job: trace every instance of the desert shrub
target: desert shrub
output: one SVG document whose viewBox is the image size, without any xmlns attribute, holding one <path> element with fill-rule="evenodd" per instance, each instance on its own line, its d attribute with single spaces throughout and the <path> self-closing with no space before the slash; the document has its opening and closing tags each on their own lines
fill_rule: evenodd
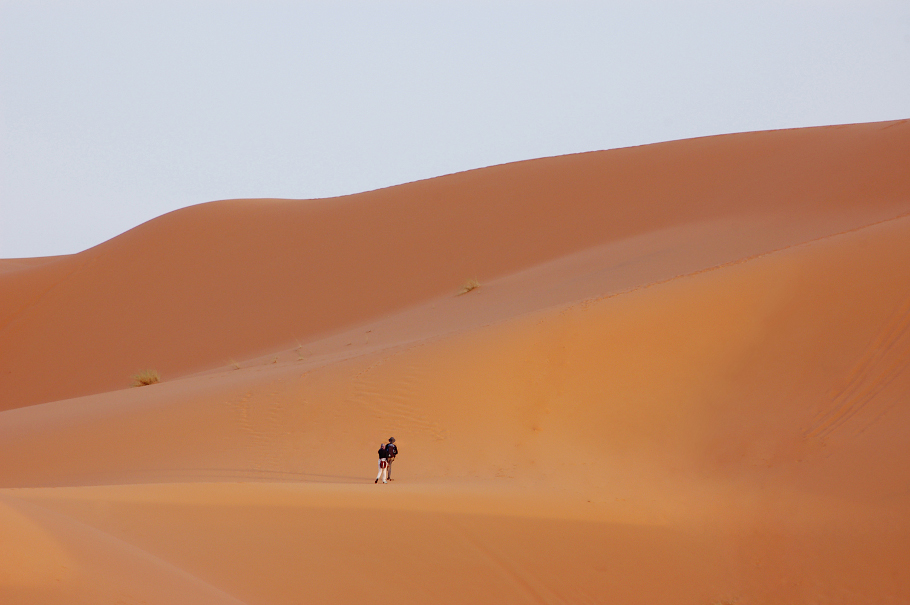
<svg viewBox="0 0 910 605">
<path fill-rule="evenodd" d="M 156 370 L 151 369 L 147 370 L 144 370 L 132 376 L 134 387 L 146 386 L 160 382 L 160 375 Z"/>
<path fill-rule="evenodd" d="M 479 282 L 476 278 L 466 281 L 463 285 L 457 295 L 462 295 L 472 291 L 480 287 L 481 284 Z"/>
</svg>

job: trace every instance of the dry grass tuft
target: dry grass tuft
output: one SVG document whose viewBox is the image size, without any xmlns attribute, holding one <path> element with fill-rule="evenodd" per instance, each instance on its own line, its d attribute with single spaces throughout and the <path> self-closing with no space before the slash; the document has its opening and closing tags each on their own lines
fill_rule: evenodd
<svg viewBox="0 0 910 605">
<path fill-rule="evenodd" d="M 472 278 L 464 283 L 461 288 L 457 295 L 462 295 L 472 291 L 480 287 L 481 284 L 479 282 L 476 278 Z"/>
<path fill-rule="evenodd" d="M 277 354 L 273 359 L 272 358 L 271 364 L 277 364 L 279 358 Z"/>
<path fill-rule="evenodd" d="M 133 381 L 134 381 L 132 386 L 137 387 L 142 386 L 146 386 L 160 382 L 160 375 L 156 370 L 148 369 L 149 370 L 144 370 L 132 376 Z"/>
<path fill-rule="evenodd" d="M 232 359 L 229 363 L 233 369 L 238 370 L 241 368 L 240 363 Z"/>
</svg>

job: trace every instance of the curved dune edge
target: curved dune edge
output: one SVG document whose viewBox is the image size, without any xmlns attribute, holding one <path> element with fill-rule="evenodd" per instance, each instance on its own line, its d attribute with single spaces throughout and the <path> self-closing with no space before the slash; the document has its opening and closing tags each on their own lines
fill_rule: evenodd
<svg viewBox="0 0 910 605">
<path fill-rule="evenodd" d="M 107 603 L 139 602 L 162 604 L 185 602 L 215 605 L 244 605 L 240 601 L 146 552 L 95 528 L 8 494 L 0 495 L 0 531 L 5 539 L 0 542 L 0 559 L 3 563 L 0 579 L 0 594 L 5 604 L 38 603 L 46 604 L 82 602 Z"/>
<path fill-rule="evenodd" d="M 677 239 L 663 248 L 627 249 L 624 257 L 657 274 L 676 261 L 675 253 L 688 237 L 690 270 L 716 265 L 892 218 L 910 211 L 910 180 L 905 169 L 910 152 L 910 122 L 905 121 L 729 135 L 537 160 L 487 168 L 331 200 L 235 200 L 198 205 L 162 216 L 86 252 L 0 274 L 0 406 L 6 409 L 124 388 L 137 371 L 152 367 L 168 380 L 263 355 L 297 343 L 305 344 L 455 292 L 468 277 L 487 282 L 597 247 L 609 247 L 671 231 Z M 705 248 L 691 247 L 700 238 Z"/>
</svg>

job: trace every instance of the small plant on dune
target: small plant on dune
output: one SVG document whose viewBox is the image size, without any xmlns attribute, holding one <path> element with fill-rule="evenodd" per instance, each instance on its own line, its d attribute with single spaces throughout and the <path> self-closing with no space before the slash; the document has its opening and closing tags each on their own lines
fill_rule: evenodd
<svg viewBox="0 0 910 605">
<path fill-rule="evenodd" d="M 272 359 L 271 364 L 277 364 L 279 358 L 277 355 Z"/>
<path fill-rule="evenodd" d="M 232 359 L 231 361 L 230 359 L 230 364 L 233 369 L 238 370 L 241 368 L 240 363 L 236 361 Z"/>
<path fill-rule="evenodd" d="M 134 387 L 145 386 L 151 385 L 160 382 L 160 375 L 156 370 L 148 369 L 149 370 L 144 370 L 132 376 Z"/>
<path fill-rule="evenodd" d="M 457 295 L 462 295 L 472 291 L 480 287 L 481 284 L 479 282 L 475 277 L 466 281 L 462 286 L 460 290 Z"/>
</svg>

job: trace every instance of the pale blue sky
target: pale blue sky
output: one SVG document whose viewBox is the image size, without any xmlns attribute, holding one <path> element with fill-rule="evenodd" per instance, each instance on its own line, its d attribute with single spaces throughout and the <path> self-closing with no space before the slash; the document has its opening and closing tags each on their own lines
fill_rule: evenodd
<svg viewBox="0 0 910 605">
<path fill-rule="evenodd" d="M 431 2 L 307 2 L 81 1 L 53 2 L 0 0 L 0 258 L 77 253 L 167 211 L 211 200 L 242 197 L 308 198 L 341 195 L 509 161 L 721 133 L 910 118 L 910 5 L 909 1 L 615 2 Z"/>
</svg>

